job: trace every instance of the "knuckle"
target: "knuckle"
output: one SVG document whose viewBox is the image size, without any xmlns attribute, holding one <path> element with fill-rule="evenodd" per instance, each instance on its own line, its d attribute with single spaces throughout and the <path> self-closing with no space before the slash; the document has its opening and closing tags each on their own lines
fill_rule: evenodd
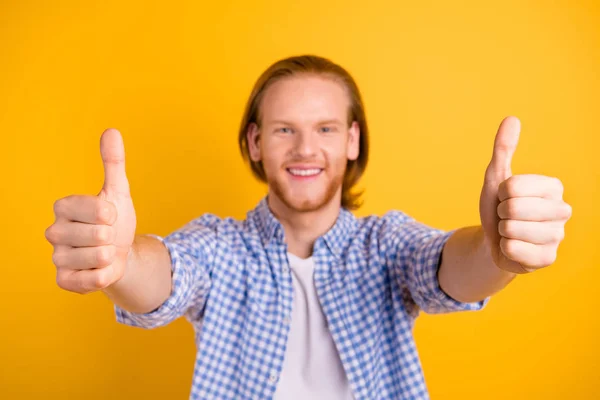
<svg viewBox="0 0 600 400">
<path fill-rule="evenodd" d="M 65 289 L 65 281 L 64 276 L 61 272 L 60 270 L 61 269 L 57 270 L 56 278 L 56 282 L 57 286 L 61 288 L 61 289 Z"/>
<path fill-rule="evenodd" d="M 565 209 L 564 214 L 565 212 L 565 218 L 570 219 L 572 215 L 572 206 L 568 205 L 570 204 L 565 203 Z"/>
<path fill-rule="evenodd" d="M 515 233 L 515 229 L 513 221 L 507 220 L 503 220 L 499 222 L 499 229 L 501 236 L 508 237 L 513 237 Z"/>
<path fill-rule="evenodd" d="M 64 214 L 65 204 L 64 205 L 66 198 L 61 198 L 63 199 L 56 200 L 53 205 L 53 209 L 55 216 L 58 216 Z"/>
<path fill-rule="evenodd" d="M 65 280 L 62 276 L 57 274 L 56 281 L 57 286 L 62 289 L 64 290 L 68 290 L 68 287 Z"/>
<path fill-rule="evenodd" d="M 501 247 L 505 255 L 509 257 L 513 257 L 515 256 L 517 252 L 517 248 L 518 244 L 516 240 L 508 239 L 503 238 L 502 240 L 501 238 Z"/>
<path fill-rule="evenodd" d="M 96 260 L 99 266 L 105 266 L 111 264 L 112 262 L 114 252 L 113 250 L 113 246 L 104 246 L 97 249 L 96 258 Z"/>
<path fill-rule="evenodd" d="M 91 284 L 94 290 L 97 290 L 102 289 L 108 286 L 110 282 L 109 281 L 107 274 L 103 273 L 104 271 L 99 269 L 92 280 Z"/>
<path fill-rule="evenodd" d="M 57 271 L 56 278 L 56 283 L 58 287 L 64 290 L 72 291 L 73 292 L 77 292 L 77 290 L 76 289 L 72 287 L 70 278 L 69 277 L 68 271 L 64 270 L 60 267 Z"/>
<path fill-rule="evenodd" d="M 45 237 L 47 241 L 53 244 L 57 242 L 58 240 L 58 235 L 54 224 L 53 224 L 45 230 Z"/>
<path fill-rule="evenodd" d="M 110 235 L 110 227 L 101 225 L 96 225 L 93 230 L 93 234 L 94 238 L 97 242 L 105 244 L 105 243 L 109 243 Z"/>
<path fill-rule="evenodd" d="M 95 219 L 100 223 L 105 223 L 108 221 L 109 217 L 108 213 L 109 213 L 108 209 L 105 204 L 102 203 L 104 202 L 98 201 L 95 206 Z"/>
<path fill-rule="evenodd" d="M 76 278 L 76 276 L 72 272 L 65 269 L 59 268 L 57 271 L 56 279 L 56 283 L 58 287 L 64 290 L 75 293 L 80 294 L 84 294 L 89 291 L 83 287 L 81 280 Z"/>
<path fill-rule="evenodd" d="M 66 257 L 62 251 L 54 251 L 52 258 L 53 263 L 57 268 L 61 268 L 65 266 L 65 261 Z"/>
</svg>

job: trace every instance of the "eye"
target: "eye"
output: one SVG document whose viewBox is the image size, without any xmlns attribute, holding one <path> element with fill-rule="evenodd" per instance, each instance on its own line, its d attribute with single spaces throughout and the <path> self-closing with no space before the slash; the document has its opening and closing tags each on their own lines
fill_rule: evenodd
<svg viewBox="0 0 600 400">
<path fill-rule="evenodd" d="M 333 127 L 328 126 L 324 126 L 320 128 L 320 132 L 325 133 L 330 133 L 335 131 L 335 128 Z"/>
<path fill-rule="evenodd" d="M 292 129 L 287 127 L 281 127 L 276 130 L 276 132 L 285 133 L 292 133 Z"/>
</svg>

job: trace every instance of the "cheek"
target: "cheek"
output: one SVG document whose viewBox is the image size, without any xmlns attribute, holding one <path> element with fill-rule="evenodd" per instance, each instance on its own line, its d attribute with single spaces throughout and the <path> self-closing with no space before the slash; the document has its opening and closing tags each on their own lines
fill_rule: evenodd
<svg viewBox="0 0 600 400">
<path fill-rule="evenodd" d="M 261 149 L 261 153 L 262 157 L 263 167 L 267 173 L 272 172 L 276 172 L 281 166 L 285 160 L 286 148 L 280 144 L 274 143 L 270 143 L 266 141 L 262 143 Z"/>
<path fill-rule="evenodd" d="M 339 141 L 327 143 L 322 147 L 326 158 L 331 164 L 338 166 L 345 165 L 348 159 L 348 150 L 345 142 Z"/>
<path fill-rule="evenodd" d="M 272 175 L 273 171 L 277 169 L 275 160 L 270 156 L 264 153 L 263 152 L 262 162 L 263 168 L 268 176 Z"/>
</svg>

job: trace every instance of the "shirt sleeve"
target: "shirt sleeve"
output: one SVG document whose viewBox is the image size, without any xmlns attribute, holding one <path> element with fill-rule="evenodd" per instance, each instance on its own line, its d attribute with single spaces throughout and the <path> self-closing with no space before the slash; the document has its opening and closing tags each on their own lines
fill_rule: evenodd
<svg viewBox="0 0 600 400">
<path fill-rule="evenodd" d="M 220 219 L 212 214 L 206 214 L 190 222 L 180 229 L 165 237 L 153 235 L 165 245 L 170 255 L 172 276 L 172 286 L 170 295 L 165 302 L 156 309 L 146 314 L 129 312 L 115 305 L 116 321 L 127 325 L 149 329 L 166 325 L 184 315 L 188 316 L 201 314 L 210 291 L 212 266 L 216 244 L 216 229 Z"/>
<path fill-rule="evenodd" d="M 468 303 L 457 301 L 441 289 L 438 278 L 438 271 L 441 261 L 443 247 L 454 231 L 445 231 L 428 226 L 399 211 L 391 211 L 383 216 L 382 235 L 383 248 L 386 252 L 385 256 L 388 263 L 394 270 L 401 291 L 408 292 L 410 299 L 423 311 L 430 314 L 483 309 L 490 299 L 489 297 L 481 301 Z"/>
</svg>

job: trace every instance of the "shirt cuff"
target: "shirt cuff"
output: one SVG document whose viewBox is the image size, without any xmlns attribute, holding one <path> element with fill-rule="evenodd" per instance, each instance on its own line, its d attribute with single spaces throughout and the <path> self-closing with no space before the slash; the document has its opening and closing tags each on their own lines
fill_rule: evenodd
<svg viewBox="0 0 600 400">
<path fill-rule="evenodd" d="M 483 309 L 489 301 L 490 297 L 478 302 L 460 302 L 453 298 L 443 291 L 439 284 L 438 274 L 438 270 L 441 264 L 441 258 L 444 245 L 455 231 L 451 231 L 441 233 L 422 243 L 415 251 L 411 260 L 412 265 L 409 269 L 409 279 L 416 283 L 416 291 L 412 294 L 415 301 L 426 313 L 444 313 L 458 311 L 474 311 Z"/>
<path fill-rule="evenodd" d="M 178 253 L 169 241 L 158 235 L 146 235 L 155 238 L 161 241 L 168 249 L 171 260 L 172 286 L 170 296 L 156 309 L 147 313 L 136 313 L 125 310 L 115 304 L 114 309 L 117 322 L 127 325 L 141 328 L 150 329 L 166 325 L 179 317 L 178 307 L 183 301 L 183 295 L 182 290 L 176 290 L 186 285 L 189 280 L 182 267 Z M 181 282 L 187 282 L 183 286 Z"/>
</svg>

